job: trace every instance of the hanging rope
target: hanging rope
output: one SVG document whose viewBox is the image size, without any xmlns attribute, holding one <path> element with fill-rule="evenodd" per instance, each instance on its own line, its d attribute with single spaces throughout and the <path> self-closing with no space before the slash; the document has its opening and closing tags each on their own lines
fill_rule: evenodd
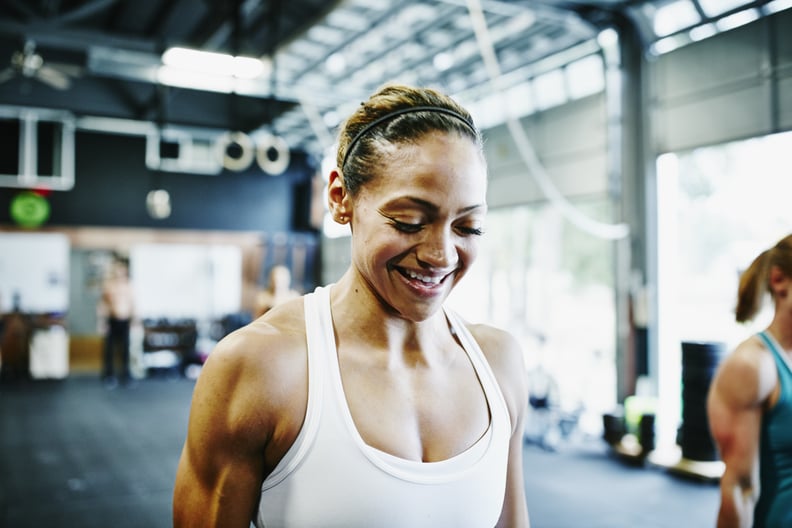
<svg viewBox="0 0 792 528">
<path fill-rule="evenodd" d="M 582 230 L 600 238 L 614 240 L 626 237 L 629 233 L 629 227 L 626 223 L 610 224 L 591 219 L 574 206 L 558 189 L 553 183 L 536 154 L 522 126 L 510 111 L 501 87 L 502 81 L 501 71 L 482 8 L 479 0 L 467 0 L 468 9 L 478 46 L 494 92 L 499 95 L 498 99 L 503 103 L 507 127 L 523 161 L 545 197 L 572 223 Z"/>
</svg>

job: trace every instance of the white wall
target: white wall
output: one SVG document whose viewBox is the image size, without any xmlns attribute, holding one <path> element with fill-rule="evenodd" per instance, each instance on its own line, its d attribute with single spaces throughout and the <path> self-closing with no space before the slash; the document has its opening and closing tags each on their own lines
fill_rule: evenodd
<svg viewBox="0 0 792 528">
<path fill-rule="evenodd" d="M 14 295 L 18 294 L 22 311 L 30 313 L 49 313 L 66 312 L 68 306 L 69 278 L 69 242 L 66 236 L 58 234 L 34 233 L 0 233 L 0 313 L 12 310 Z"/>
<path fill-rule="evenodd" d="M 217 318 L 240 310 L 242 279 L 241 251 L 235 246 L 208 246 L 185 244 L 142 244 L 133 247 L 130 253 L 131 275 L 136 299 L 136 315 L 141 318 L 190 318 L 202 320 Z"/>
</svg>

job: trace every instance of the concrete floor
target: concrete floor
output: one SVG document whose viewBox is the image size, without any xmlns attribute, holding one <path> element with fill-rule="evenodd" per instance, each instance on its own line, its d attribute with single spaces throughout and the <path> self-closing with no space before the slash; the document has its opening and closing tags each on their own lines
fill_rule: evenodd
<svg viewBox="0 0 792 528">
<path fill-rule="evenodd" d="M 171 498 L 174 474 L 185 433 L 193 382 L 187 379 L 157 378 L 143 379 L 132 388 L 104 389 L 95 376 L 74 376 L 66 380 L 0 383 L 0 527 L 17 528 L 55 526 L 88 528 L 171 527 Z M 627 527 L 672 528 L 713 526 L 718 499 L 716 484 L 677 477 L 657 467 L 635 467 L 615 457 L 600 438 L 563 443 L 554 453 L 527 443 L 524 449 L 527 500 L 533 528 L 610 528 Z"/>
</svg>

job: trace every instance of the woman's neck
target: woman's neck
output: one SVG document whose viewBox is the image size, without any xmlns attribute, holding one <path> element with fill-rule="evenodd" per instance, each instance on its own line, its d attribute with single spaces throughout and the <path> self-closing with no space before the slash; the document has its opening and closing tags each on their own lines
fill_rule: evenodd
<svg viewBox="0 0 792 528">
<path fill-rule="evenodd" d="M 779 345 L 786 351 L 792 351 L 792 316 L 785 316 L 777 314 L 767 329 L 772 335 Z"/>
<path fill-rule="evenodd" d="M 393 351 L 416 351 L 437 349 L 439 340 L 443 340 L 442 328 L 448 329 L 447 322 L 442 311 L 423 321 L 410 321 L 387 309 L 380 299 L 366 286 L 349 282 L 350 276 L 344 276 L 331 290 L 331 299 L 334 325 L 337 331 L 343 331 L 345 327 L 350 328 L 346 338 L 366 343 L 371 347 Z"/>
</svg>

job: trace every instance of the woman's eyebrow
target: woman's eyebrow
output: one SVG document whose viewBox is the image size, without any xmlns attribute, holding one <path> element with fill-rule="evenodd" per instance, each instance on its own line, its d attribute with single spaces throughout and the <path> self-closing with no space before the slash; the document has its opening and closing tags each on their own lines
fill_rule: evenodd
<svg viewBox="0 0 792 528">
<path fill-rule="evenodd" d="M 477 204 L 466 207 L 463 208 L 458 211 L 458 214 L 463 214 L 467 213 L 472 212 L 478 209 L 486 209 L 486 203 L 480 203 L 482 204 Z"/>
<path fill-rule="evenodd" d="M 394 205 L 403 200 L 411 202 L 416 205 L 431 212 L 438 212 L 440 208 L 438 205 L 420 198 L 410 196 L 406 196 L 397 199 L 389 203 L 388 206 Z M 486 208 L 486 203 L 482 203 L 465 207 L 459 210 L 456 214 L 464 214 L 480 208 Z"/>
</svg>

